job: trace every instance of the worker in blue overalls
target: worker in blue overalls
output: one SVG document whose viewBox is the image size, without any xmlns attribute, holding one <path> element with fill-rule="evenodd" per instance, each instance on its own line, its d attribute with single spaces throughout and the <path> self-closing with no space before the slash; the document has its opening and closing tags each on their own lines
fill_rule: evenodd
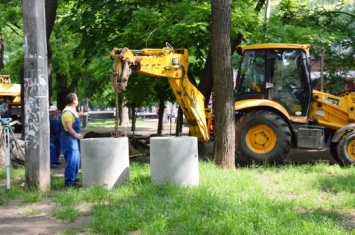
<svg viewBox="0 0 355 235">
<path fill-rule="evenodd" d="M 60 138 L 61 131 L 62 127 L 61 120 L 61 116 L 56 106 L 50 106 L 49 110 L 50 114 L 49 116 L 50 130 L 50 158 L 51 168 L 53 168 L 60 164 L 59 159 L 61 151 Z"/>
<path fill-rule="evenodd" d="M 6 98 L 0 106 L 0 112 L 1 118 L 10 118 L 11 116 L 10 117 L 10 112 L 9 99 Z"/>
<path fill-rule="evenodd" d="M 62 122 L 61 141 L 61 145 L 63 153 L 66 163 L 64 177 L 65 186 L 80 186 L 79 181 L 80 181 L 77 177 L 80 165 L 80 161 L 79 140 L 84 137 L 80 132 L 80 117 L 76 110 L 78 103 L 78 96 L 74 93 L 69 93 L 66 97 L 66 103 L 67 105 L 64 109 L 62 113 Z M 81 115 L 86 115 L 85 113 Z"/>
</svg>

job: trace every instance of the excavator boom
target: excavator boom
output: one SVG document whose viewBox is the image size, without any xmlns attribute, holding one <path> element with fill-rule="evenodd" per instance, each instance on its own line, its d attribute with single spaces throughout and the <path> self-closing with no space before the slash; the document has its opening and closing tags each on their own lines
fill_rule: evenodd
<svg viewBox="0 0 355 235">
<path fill-rule="evenodd" d="M 187 49 L 174 49 L 169 45 L 161 49 L 153 49 L 131 50 L 127 48 L 118 49 L 118 48 L 113 49 L 110 56 L 114 63 L 112 76 L 118 76 L 119 90 L 125 90 L 127 85 L 129 76 L 132 71 L 149 76 L 167 78 L 173 91 L 178 103 L 181 108 L 187 122 L 189 126 L 190 134 L 206 142 L 210 140 L 210 131 L 208 127 L 211 126 L 212 120 L 212 115 L 209 109 L 204 109 L 204 97 L 200 91 L 190 82 L 187 75 L 188 67 L 188 53 Z"/>
</svg>

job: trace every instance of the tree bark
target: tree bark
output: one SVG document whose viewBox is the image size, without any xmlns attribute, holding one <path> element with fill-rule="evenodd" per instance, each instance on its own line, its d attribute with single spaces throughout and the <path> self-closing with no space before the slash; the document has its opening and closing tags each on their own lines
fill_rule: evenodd
<svg viewBox="0 0 355 235">
<path fill-rule="evenodd" d="M 1 71 L 4 67 L 4 50 L 3 39 L 1 30 L 1 26 L 0 28 L 0 69 Z"/>
<path fill-rule="evenodd" d="M 183 115 L 181 107 L 179 105 L 178 112 L 176 118 L 176 136 L 181 136 L 182 132 L 183 120 Z"/>
<path fill-rule="evenodd" d="M 57 85 L 57 106 L 59 110 L 63 110 L 65 108 L 66 104 L 65 98 L 68 93 L 70 93 L 70 90 L 68 89 L 67 82 L 67 78 L 65 75 L 57 73 L 56 75 Z"/>
<path fill-rule="evenodd" d="M 55 23 L 56 16 L 56 12 L 58 5 L 58 1 L 56 0 L 45 0 L 45 8 L 46 28 L 46 38 L 47 42 L 48 62 L 48 86 L 49 100 L 50 104 L 53 100 L 52 83 L 52 76 L 50 63 L 52 56 L 52 52 L 49 44 L 49 40 Z"/>
<path fill-rule="evenodd" d="M 162 135 L 163 125 L 163 121 L 165 108 L 165 104 L 164 100 L 160 99 L 159 105 L 158 116 L 158 122 L 157 135 Z"/>
<path fill-rule="evenodd" d="M 128 107 L 126 107 L 126 102 L 121 102 L 121 107 L 122 105 L 121 110 L 122 110 L 121 115 L 121 126 L 129 126 L 129 122 Z"/>
<path fill-rule="evenodd" d="M 132 121 L 131 131 L 134 132 L 135 132 L 136 128 L 136 110 L 135 112 L 136 108 L 134 104 L 131 106 L 131 113 L 132 111 L 131 115 L 132 113 L 131 117 Z"/>
<path fill-rule="evenodd" d="M 212 72 L 212 56 L 209 52 L 205 63 L 204 69 L 202 74 L 202 78 L 200 82 L 197 87 L 200 92 L 204 95 L 205 99 L 205 108 L 209 106 L 208 105 L 209 100 L 214 84 L 213 85 Z"/>
<path fill-rule="evenodd" d="M 231 26 L 231 0 L 211 0 L 212 16 L 212 32 L 211 36 L 212 46 L 212 71 L 214 87 L 214 91 L 216 96 L 215 107 L 215 148 L 214 156 L 216 163 L 224 168 L 235 168 L 235 130 L 233 90 L 232 70 L 231 61 L 230 24 Z"/>
<path fill-rule="evenodd" d="M 45 0 L 45 4 L 46 30 L 46 36 L 47 42 L 49 41 L 54 25 L 56 17 L 56 12 L 58 5 L 58 1 L 56 0 Z"/>
</svg>

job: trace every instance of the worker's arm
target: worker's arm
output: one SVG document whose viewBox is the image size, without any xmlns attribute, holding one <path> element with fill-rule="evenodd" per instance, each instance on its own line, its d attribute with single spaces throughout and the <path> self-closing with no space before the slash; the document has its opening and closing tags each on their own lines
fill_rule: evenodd
<svg viewBox="0 0 355 235">
<path fill-rule="evenodd" d="M 83 134 L 77 133 L 76 132 L 73 128 L 72 125 L 73 127 L 73 125 L 72 121 L 65 121 L 65 126 L 70 135 L 74 137 L 74 138 L 81 139 L 85 136 L 81 135 Z"/>
<path fill-rule="evenodd" d="M 75 121 L 75 117 L 73 113 L 69 112 L 64 112 L 62 115 L 62 123 L 64 127 L 64 131 L 65 130 L 73 137 L 78 139 L 82 139 L 83 137 L 84 136 L 79 133 L 75 133 L 77 132 L 73 129 L 73 124 Z"/>
<path fill-rule="evenodd" d="M 87 112 L 80 112 L 78 113 L 79 117 L 89 116 L 89 113 Z"/>
</svg>

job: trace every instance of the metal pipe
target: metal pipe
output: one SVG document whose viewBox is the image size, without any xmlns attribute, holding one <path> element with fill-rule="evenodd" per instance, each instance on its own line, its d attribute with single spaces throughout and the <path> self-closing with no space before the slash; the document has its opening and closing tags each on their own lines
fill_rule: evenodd
<svg viewBox="0 0 355 235">
<path fill-rule="evenodd" d="M 141 53 L 139 54 L 143 53 L 143 50 L 132 49 L 130 50 L 133 54 L 137 53 Z"/>
</svg>

